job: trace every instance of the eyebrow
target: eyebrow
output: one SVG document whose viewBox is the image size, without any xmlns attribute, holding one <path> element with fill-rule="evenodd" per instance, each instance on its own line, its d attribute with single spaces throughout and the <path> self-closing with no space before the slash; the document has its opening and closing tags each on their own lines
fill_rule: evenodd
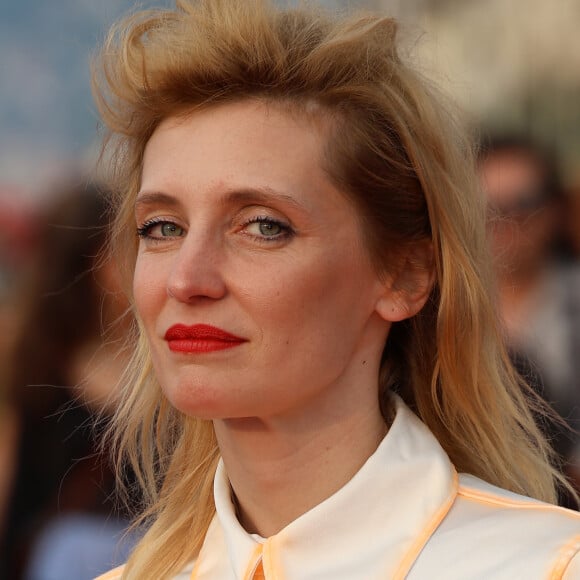
<svg viewBox="0 0 580 580">
<path fill-rule="evenodd" d="M 166 193 L 160 192 L 147 192 L 143 193 L 139 193 L 135 201 L 135 207 L 136 209 L 141 206 L 158 205 L 167 205 L 172 207 L 176 207 L 180 205 L 178 199 Z"/>
<path fill-rule="evenodd" d="M 285 194 L 267 186 L 255 188 L 244 188 L 232 190 L 225 193 L 221 201 L 224 204 L 239 202 L 266 204 L 276 200 L 290 205 L 298 209 L 305 210 L 304 206 L 293 196 Z"/>
<path fill-rule="evenodd" d="M 238 188 L 230 190 L 226 190 L 219 200 L 220 204 L 225 206 L 230 204 L 248 202 L 246 203 L 267 204 L 275 200 L 288 204 L 300 210 L 304 210 L 306 207 L 292 196 L 278 191 L 268 186 L 262 186 L 254 188 Z M 135 204 L 136 209 L 141 206 L 160 205 L 166 205 L 172 207 L 178 207 L 182 204 L 179 199 L 167 193 L 156 191 L 151 192 L 145 192 L 138 194 Z"/>
</svg>

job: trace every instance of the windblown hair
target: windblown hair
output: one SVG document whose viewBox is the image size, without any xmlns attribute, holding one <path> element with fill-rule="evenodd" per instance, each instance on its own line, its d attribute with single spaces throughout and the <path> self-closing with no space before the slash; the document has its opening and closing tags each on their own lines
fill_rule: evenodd
<svg viewBox="0 0 580 580">
<path fill-rule="evenodd" d="M 543 412 L 532 392 L 521 384 L 509 361 L 498 324 L 485 233 L 485 210 L 476 182 L 471 144 L 438 93 L 398 54 L 396 21 L 376 15 L 337 16 L 310 8 L 280 10 L 264 0 L 177 0 L 177 8 L 138 12 L 114 26 L 95 64 L 94 85 L 96 100 L 108 132 L 107 147 L 111 147 L 117 222 L 112 244 L 127 273 L 133 272 L 137 247 L 133 215 L 146 143 L 163 119 L 228 102 L 256 99 L 289 107 L 299 114 L 319 110 L 331 120 L 324 161 L 329 177 L 354 201 L 366 226 L 368 248 L 379 270 L 388 270 L 400 250 L 431 242 L 434 254 L 435 283 L 426 307 L 412 319 L 393 325 L 384 351 L 380 381 L 381 405 L 386 415 L 389 390 L 397 391 L 434 433 L 459 471 L 472 473 L 494 484 L 552 502 L 560 476 L 552 464 L 551 451 L 535 424 L 533 412 Z M 212 481 L 219 454 L 211 423 L 182 415 L 164 399 L 153 372 L 148 345 L 141 332 L 127 378 L 127 390 L 116 419 L 115 440 L 119 464 L 128 456 L 150 501 L 143 517 L 151 525 L 125 568 L 125 578 L 170 577 L 198 553 L 213 513 Z"/>
</svg>

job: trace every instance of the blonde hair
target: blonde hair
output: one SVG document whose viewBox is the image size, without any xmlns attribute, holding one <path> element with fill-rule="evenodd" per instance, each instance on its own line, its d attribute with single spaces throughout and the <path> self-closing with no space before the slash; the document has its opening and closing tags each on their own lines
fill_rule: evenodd
<svg viewBox="0 0 580 580">
<path fill-rule="evenodd" d="M 139 186 L 143 154 L 147 141 L 164 118 L 217 104 L 251 98 L 283 103 L 305 113 L 313 102 L 333 120 L 324 161 L 330 178 L 354 200 L 366 225 L 368 247 L 379 268 L 387 270 L 399 249 L 430 240 L 434 251 L 435 285 L 425 308 L 414 318 L 394 325 L 385 349 L 380 380 L 383 410 L 388 389 L 397 390 L 429 427 L 458 468 L 505 488 L 549 501 L 555 501 L 555 484 L 563 479 L 551 464 L 552 454 L 536 425 L 531 411 L 544 412 L 531 390 L 521 384 L 506 354 L 498 324 L 485 235 L 483 199 L 478 195 L 470 143 L 433 88 L 399 56 L 396 39 L 397 24 L 390 18 L 368 15 L 335 16 L 312 9 L 279 10 L 264 0 L 177 0 L 176 10 L 140 11 L 114 26 L 95 64 L 94 85 L 96 100 L 109 133 L 118 217 L 112 246 L 131 274 L 138 246 L 133 224 L 133 205 Z M 211 423 L 179 414 L 163 397 L 153 372 L 147 342 L 137 329 L 135 355 L 126 377 L 127 390 L 116 418 L 115 442 L 119 467 L 128 456 L 147 495 L 143 518 L 152 523 L 125 568 L 124 578 L 171 577 L 198 553 L 213 514 L 212 480 L 219 455 Z"/>
</svg>

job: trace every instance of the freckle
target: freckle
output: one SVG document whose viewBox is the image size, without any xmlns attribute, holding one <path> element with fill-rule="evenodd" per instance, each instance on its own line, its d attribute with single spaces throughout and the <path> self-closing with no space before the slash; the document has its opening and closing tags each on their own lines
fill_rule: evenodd
<svg viewBox="0 0 580 580">
<path fill-rule="evenodd" d="M 368 361 L 364 360 L 362 362 L 363 365 L 366 365 L 366 362 Z"/>
</svg>

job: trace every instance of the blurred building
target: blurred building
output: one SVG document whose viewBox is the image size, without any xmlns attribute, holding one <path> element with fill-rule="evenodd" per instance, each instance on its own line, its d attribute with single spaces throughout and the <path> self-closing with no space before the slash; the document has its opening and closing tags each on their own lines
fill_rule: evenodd
<svg viewBox="0 0 580 580">
<path fill-rule="evenodd" d="M 482 126 L 494 132 L 499 130 L 525 133 L 553 146 L 561 159 L 565 183 L 577 182 L 580 178 L 580 38 L 577 31 L 580 20 L 580 0 L 556 0 L 549 2 L 537 0 L 369 0 L 367 5 L 382 11 L 395 14 L 408 26 L 410 37 L 418 39 L 411 48 L 426 71 L 460 103 L 476 128 Z"/>
</svg>

